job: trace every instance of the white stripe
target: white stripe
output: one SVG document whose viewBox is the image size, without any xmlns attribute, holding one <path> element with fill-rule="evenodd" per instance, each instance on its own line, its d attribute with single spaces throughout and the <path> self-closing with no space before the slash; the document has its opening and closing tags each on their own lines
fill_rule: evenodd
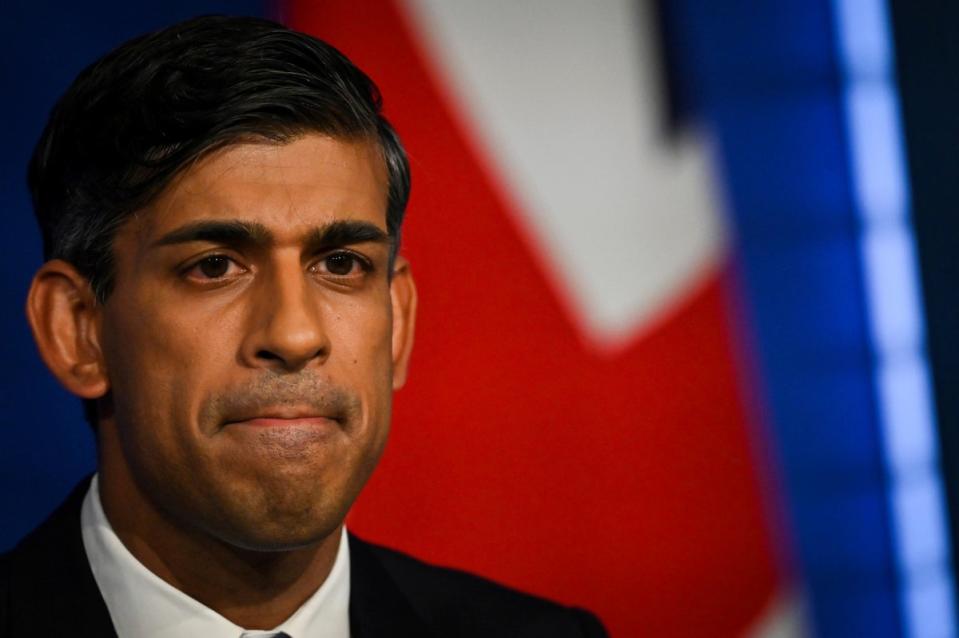
<svg viewBox="0 0 959 638">
<path fill-rule="evenodd" d="M 805 608 L 802 597 L 795 591 L 785 590 L 774 597 L 756 621 L 742 634 L 746 638 L 805 638 L 813 636 L 807 622 L 808 612 Z"/>
<path fill-rule="evenodd" d="M 653 26 L 643 3 L 624 0 L 584 3 L 579 0 L 408 0 L 409 14 L 461 119 L 491 166 L 494 176 L 515 202 L 544 262 L 545 268 L 586 336 L 599 345 L 616 346 L 682 299 L 706 275 L 714 274 L 724 243 L 707 146 L 691 131 L 679 141 L 666 142 L 659 117 L 664 97 L 659 84 Z M 483 211 L 456 211 L 460 214 L 479 214 Z"/>
</svg>

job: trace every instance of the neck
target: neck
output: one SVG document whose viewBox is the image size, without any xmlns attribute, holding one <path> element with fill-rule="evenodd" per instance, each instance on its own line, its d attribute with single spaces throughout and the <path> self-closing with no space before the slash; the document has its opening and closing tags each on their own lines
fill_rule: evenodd
<svg viewBox="0 0 959 638">
<path fill-rule="evenodd" d="M 340 541 L 342 525 L 316 543 L 292 549 L 262 551 L 238 547 L 201 529 L 176 521 L 146 498 L 123 464 L 107 463 L 101 454 L 99 473 L 99 493 L 104 511 L 114 531 L 127 549 L 142 565 L 166 582 L 244 629 L 272 629 L 290 617 L 325 581 L 333 567 Z"/>
</svg>

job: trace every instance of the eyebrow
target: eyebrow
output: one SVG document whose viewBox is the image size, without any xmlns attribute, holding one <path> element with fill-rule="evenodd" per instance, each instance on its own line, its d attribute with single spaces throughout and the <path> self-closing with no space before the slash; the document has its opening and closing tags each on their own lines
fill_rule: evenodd
<svg viewBox="0 0 959 638">
<path fill-rule="evenodd" d="M 349 220 L 338 220 L 314 229 L 306 234 L 306 243 L 312 250 L 317 252 L 348 245 L 370 242 L 392 246 L 394 240 L 386 231 L 369 222 Z"/>
<path fill-rule="evenodd" d="M 153 242 L 152 246 L 166 246 L 199 241 L 236 245 L 268 246 L 275 241 L 274 234 L 263 224 L 238 220 L 195 221 L 173 230 Z M 305 244 L 310 251 L 317 252 L 354 244 L 370 242 L 391 245 L 393 240 L 386 231 L 369 222 L 352 220 L 338 220 L 310 230 L 304 235 Z"/>
</svg>

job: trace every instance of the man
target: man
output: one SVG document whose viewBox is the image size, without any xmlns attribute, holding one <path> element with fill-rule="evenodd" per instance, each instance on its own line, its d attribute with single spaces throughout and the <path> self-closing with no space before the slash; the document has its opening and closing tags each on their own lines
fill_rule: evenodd
<svg viewBox="0 0 959 638">
<path fill-rule="evenodd" d="M 83 400 L 97 436 L 98 473 L 0 562 L 0 633 L 4 636 L 381 636 L 602 636 L 603 629 L 592 615 L 524 595 L 461 572 L 437 568 L 347 535 L 342 521 L 383 451 L 390 419 L 391 393 L 404 382 L 413 339 L 416 294 L 408 262 L 396 252 L 410 183 L 406 155 L 381 111 L 378 92 L 370 80 L 331 46 L 268 21 L 207 16 L 129 42 L 82 72 L 55 108 L 30 165 L 29 179 L 48 260 L 34 277 L 26 310 L 41 355 L 57 379 Z"/>
</svg>

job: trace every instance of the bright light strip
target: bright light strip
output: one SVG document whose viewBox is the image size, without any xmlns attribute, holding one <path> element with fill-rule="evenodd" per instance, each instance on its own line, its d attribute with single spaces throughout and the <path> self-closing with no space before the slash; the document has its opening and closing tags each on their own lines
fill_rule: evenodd
<svg viewBox="0 0 959 638">
<path fill-rule="evenodd" d="M 904 165 L 897 92 L 893 69 L 893 49 L 885 3 L 881 0 L 833 0 L 845 83 L 845 102 L 856 202 L 862 224 L 861 249 L 871 333 L 876 361 L 875 373 L 885 458 L 889 481 L 889 499 L 900 584 L 900 599 L 905 635 L 911 638 L 939 638 L 957 635 L 948 535 L 934 424 L 935 417 L 925 345 L 914 241 L 909 214 L 909 187 Z"/>
</svg>

